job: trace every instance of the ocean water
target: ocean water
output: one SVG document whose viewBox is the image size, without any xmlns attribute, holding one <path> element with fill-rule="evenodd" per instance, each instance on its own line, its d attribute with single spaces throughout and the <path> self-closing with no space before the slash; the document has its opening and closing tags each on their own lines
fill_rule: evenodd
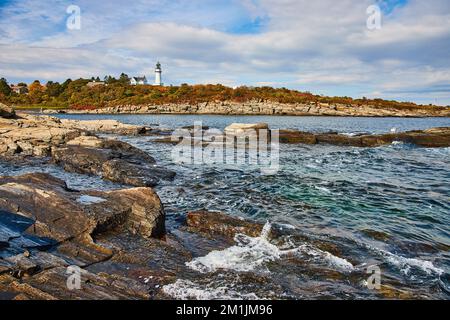
<svg viewBox="0 0 450 320">
<path fill-rule="evenodd" d="M 233 216 L 247 218 L 267 225 L 260 237 L 236 236 L 235 246 L 196 257 L 186 265 L 198 276 L 186 276 L 165 287 L 163 291 L 175 298 L 232 298 L 241 299 L 276 298 L 349 299 L 395 297 L 411 297 L 429 299 L 450 299 L 450 148 L 436 149 L 420 148 L 405 144 L 396 144 L 375 148 L 361 148 L 320 145 L 282 145 L 280 149 L 280 171 L 274 175 L 261 175 L 260 169 L 244 166 L 175 164 L 171 157 L 171 145 L 154 143 L 152 137 L 117 137 L 146 151 L 161 164 L 177 172 L 175 182 L 165 182 L 156 189 L 165 206 L 170 232 L 176 232 L 178 218 L 190 211 L 204 209 L 224 212 Z M 202 121 L 203 125 L 221 129 L 233 122 L 266 122 L 273 128 L 292 128 L 315 132 L 335 131 L 343 133 L 383 133 L 395 128 L 399 131 L 445 126 L 450 126 L 450 119 L 440 118 L 418 119 L 384 118 L 283 117 L 181 116 L 163 115 L 60 115 L 60 117 L 75 119 L 98 119 L 113 118 L 123 122 L 150 126 L 156 124 L 169 128 L 193 125 L 195 121 Z M 71 187 L 81 189 L 100 188 L 111 189 L 119 186 L 94 178 L 66 173 L 55 167 L 23 167 L 0 164 L 0 175 L 39 171 L 49 172 L 66 180 Z M 314 241 L 304 241 L 297 237 L 288 237 L 274 243 L 266 236 L 273 223 Z M 372 290 L 367 284 L 374 266 L 380 273 L 382 290 Z"/>
</svg>

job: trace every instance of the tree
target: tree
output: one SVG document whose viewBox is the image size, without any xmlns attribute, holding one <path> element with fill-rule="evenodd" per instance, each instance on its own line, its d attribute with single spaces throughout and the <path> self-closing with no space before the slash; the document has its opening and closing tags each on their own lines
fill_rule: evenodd
<svg viewBox="0 0 450 320">
<path fill-rule="evenodd" d="M 110 75 L 104 77 L 104 82 L 107 84 L 111 84 L 117 82 L 117 80 L 113 77 Z"/>
<path fill-rule="evenodd" d="M 48 81 L 46 86 L 47 90 L 47 95 L 50 97 L 57 97 L 62 93 L 63 89 L 61 85 L 58 82 Z"/>
<path fill-rule="evenodd" d="M 130 80 L 129 76 L 127 74 L 123 73 L 122 72 L 119 78 L 119 82 L 122 84 L 129 84 Z"/>
<path fill-rule="evenodd" d="M 39 80 L 35 80 L 29 87 L 29 97 L 32 104 L 38 104 L 42 102 L 43 100 L 44 93 L 45 89 L 44 88 L 41 84 Z"/>
<path fill-rule="evenodd" d="M 1 78 L 0 81 L 0 93 L 1 93 L 5 96 L 10 96 L 12 91 L 12 90 L 7 81 L 5 78 Z"/>
</svg>

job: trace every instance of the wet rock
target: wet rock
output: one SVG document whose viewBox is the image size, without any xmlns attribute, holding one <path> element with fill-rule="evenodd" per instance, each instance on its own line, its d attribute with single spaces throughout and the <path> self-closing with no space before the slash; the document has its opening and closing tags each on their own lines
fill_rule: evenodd
<svg viewBox="0 0 450 320">
<path fill-rule="evenodd" d="M 315 144 L 317 143 L 317 139 L 314 134 L 293 130 L 281 130 L 280 129 L 279 134 L 280 143 L 293 144 L 301 143 L 302 144 Z"/>
<path fill-rule="evenodd" d="M 342 146 L 348 146 L 361 147 L 362 145 L 361 138 L 359 137 L 353 137 L 344 135 L 336 134 L 318 134 L 316 135 L 317 143 L 322 143 L 335 145 Z"/>
<path fill-rule="evenodd" d="M 36 298 L 35 292 L 42 293 L 47 293 L 48 297 L 66 300 L 80 299 L 87 300 L 103 300 L 134 299 L 149 299 L 148 291 L 148 287 L 135 280 L 129 278 L 125 278 L 112 274 L 100 273 L 96 274 L 82 269 L 81 276 L 80 290 L 69 290 L 67 286 L 67 277 L 68 279 L 67 269 L 63 267 L 59 267 L 42 272 L 35 276 L 25 280 L 24 287 L 14 287 L 15 290 L 26 294 Z"/>
<path fill-rule="evenodd" d="M 244 234 L 249 236 L 256 237 L 260 235 L 263 227 L 262 225 L 245 220 L 244 219 L 234 218 L 219 212 L 199 211 L 194 212 L 188 212 L 186 222 L 189 228 L 198 232 L 210 234 L 219 234 L 233 239 L 237 233 Z"/>
<path fill-rule="evenodd" d="M 18 177 L 0 177 L 0 209 L 11 211 L 20 215 L 33 219 L 34 223 L 25 232 L 38 236 L 51 238 L 59 242 L 75 239 L 84 244 L 95 246 L 92 241 L 92 237 L 99 233 L 121 228 L 144 237 L 161 237 L 165 231 L 164 213 L 163 208 L 158 196 L 150 188 L 139 188 L 124 190 L 118 190 L 106 192 L 78 192 L 68 189 L 63 181 L 46 174 L 29 174 Z M 84 195 L 99 198 L 105 201 L 89 203 L 79 201 L 79 198 Z"/>
<path fill-rule="evenodd" d="M 334 133 L 320 133 L 322 134 L 309 133 L 293 130 L 280 130 L 280 142 L 283 143 L 294 144 L 298 143 L 303 144 L 328 144 L 342 146 L 365 147 L 376 147 L 391 144 L 396 141 L 410 144 L 414 144 L 421 147 L 436 148 L 450 146 L 450 127 L 446 127 L 442 128 L 436 128 L 420 131 L 412 131 L 400 133 L 396 133 L 372 135 L 363 135 L 351 136 Z"/>
<path fill-rule="evenodd" d="M 370 229 L 364 229 L 360 231 L 367 236 L 372 238 L 376 240 L 386 242 L 391 239 L 391 236 L 388 234 L 384 232 L 374 230 Z"/>
<path fill-rule="evenodd" d="M 53 149 L 52 154 L 52 158 L 55 163 L 62 166 L 66 171 L 91 174 L 99 176 L 106 180 L 134 186 L 145 187 L 150 187 L 155 186 L 159 183 L 160 179 L 171 180 L 175 177 L 175 172 L 156 166 L 154 159 L 144 152 L 126 143 L 114 140 L 104 140 L 96 138 L 79 138 L 68 142 L 68 147 Z M 96 146 L 94 148 L 85 146 Z"/>
<path fill-rule="evenodd" d="M 381 284 L 380 290 L 379 288 L 376 293 L 380 295 L 385 299 L 406 300 L 412 300 L 420 298 L 418 295 L 413 293 L 413 292 L 396 288 L 389 285 L 385 285 Z"/>
</svg>

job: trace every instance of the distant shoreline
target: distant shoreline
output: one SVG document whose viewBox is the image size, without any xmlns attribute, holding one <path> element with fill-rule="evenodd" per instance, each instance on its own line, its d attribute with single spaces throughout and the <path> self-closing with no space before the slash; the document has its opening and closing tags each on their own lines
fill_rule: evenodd
<svg viewBox="0 0 450 320">
<path fill-rule="evenodd" d="M 418 106 L 414 108 L 395 108 L 381 107 L 370 105 L 360 105 L 328 104 L 322 103 L 294 104 L 267 102 L 253 102 L 241 103 L 230 101 L 224 102 L 209 102 L 193 104 L 184 103 L 157 105 L 125 105 L 94 109 L 85 110 L 73 109 L 44 109 L 44 114 L 54 114 L 58 113 L 71 114 L 101 114 L 106 115 L 129 114 L 148 114 L 200 115 L 259 116 L 324 116 L 347 117 L 392 117 L 415 118 L 440 117 L 450 117 L 450 108 L 433 108 L 425 106 Z"/>
</svg>

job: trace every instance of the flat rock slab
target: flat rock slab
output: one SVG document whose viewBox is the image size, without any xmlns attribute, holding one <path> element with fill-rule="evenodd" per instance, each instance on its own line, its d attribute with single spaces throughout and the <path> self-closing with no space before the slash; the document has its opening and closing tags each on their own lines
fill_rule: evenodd
<svg viewBox="0 0 450 320">
<path fill-rule="evenodd" d="M 66 147 L 53 149 L 52 154 L 52 158 L 55 163 L 62 166 L 65 170 L 70 172 L 85 173 L 99 176 L 106 180 L 123 184 L 140 187 L 152 187 L 157 185 L 161 179 L 166 180 L 172 180 L 175 176 L 175 172 L 158 166 L 153 158 L 143 151 L 123 142 L 115 140 L 107 140 L 94 137 L 80 137 L 68 142 Z"/>
<path fill-rule="evenodd" d="M 328 144 L 342 146 L 365 147 L 376 147 L 391 144 L 394 142 L 401 142 L 416 145 L 420 147 L 437 148 L 450 146 L 450 127 L 445 127 L 441 128 L 436 128 L 425 130 L 410 131 L 406 132 L 384 134 L 351 136 L 334 133 L 312 133 L 293 130 L 279 130 L 279 138 L 281 143 L 292 144 Z"/>
<path fill-rule="evenodd" d="M 42 237 L 47 237 L 62 242 L 75 238 L 88 239 L 98 233 L 121 227 L 127 229 L 131 232 L 147 237 L 158 237 L 163 235 L 165 231 L 164 222 L 164 212 L 159 198 L 153 190 L 148 188 L 139 188 L 104 192 L 94 191 L 80 192 L 69 190 L 64 182 L 47 174 L 37 173 L 16 177 L 0 177 L 0 209 L 7 211 L 29 218 L 34 222 L 25 229 L 27 233 Z M 85 203 L 78 201 L 83 196 L 95 197 L 105 201 Z"/>
</svg>

